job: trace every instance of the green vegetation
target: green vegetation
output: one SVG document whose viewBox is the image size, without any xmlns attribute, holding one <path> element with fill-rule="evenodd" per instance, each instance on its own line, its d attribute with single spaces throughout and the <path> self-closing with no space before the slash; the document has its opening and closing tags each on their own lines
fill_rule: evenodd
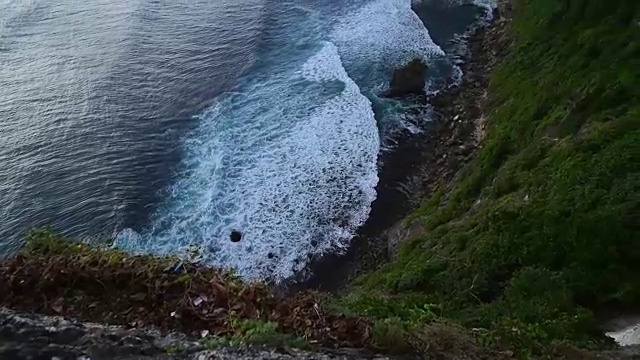
<svg viewBox="0 0 640 360">
<path fill-rule="evenodd" d="M 609 347 L 598 330 L 594 314 L 609 308 L 640 308 L 640 47 L 640 3 L 636 0 L 516 0 L 510 34 L 514 41 L 509 54 L 492 76 L 486 137 L 476 159 L 461 175 L 453 188 L 439 191 L 406 221 L 419 221 L 427 231 L 403 244 L 396 259 L 375 272 L 359 277 L 349 293 L 338 297 L 304 292 L 287 297 L 273 295 L 263 284 L 246 284 L 231 274 L 172 259 L 133 255 L 109 248 L 72 243 L 45 229 L 31 232 L 24 252 L 0 264 L 0 304 L 20 310 L 66 315 L 113 324 L 152 325 L 163 330 L 179 330 L 200 336 L 205 329 L 210 335 L 200 341 L 207 348 L 264 344 L 304 348 L 310 344 L 365 348 L 396 353 L 418 353 L 426 357 L 443 359 L 556 358 L 583 358 L 565 349 Z M 182 349 L 169 347 L 167 351 L 178 352 Z"/>
<path fill-rule="evenodd" d="M 419 324 L 435 314 L 472 328 L 482 328 L 480 341 L 518 349 L 517 356 L 545 355 L 553 342 L 569 342 L 583 346 L 593 345 L 595 329 L 592 312 L 613 307 L 638 307 L 640 302 L 640 129 L 640 2 L 633 0 L 594 1 L 588 0 L 516 0 L 512 32 L 515 42 L 507 58 L 492 76 L 487 136 L 475 162 L 463 174 L 451 192 L 440 192 L 409 218 L 421 222 L 429 231 L 403 245 L 398 258 L 378 271 L 358 278 L 356 292 L 342 302 L 355 313 Z M 395 306 L 388 306 L 390 296 Z"/>
<path fill-rule="evenodd" d="M 207 336 L 199 342 L 207 349 L 214 349 L 224 347 L 239 347 L 256 345 L 277 346 L 282 346 L 301 349 L 308 348 L 309 346 L 308 342 L 302 338 L 293 335 L 280 332 L 278 324 L 274 322 L 269 322 L 258 319 L 244 319 L 236 318 L 231 320 L 231 325 L 234 330 L 233 334 L 221 337 Z"/>
<path fill-rule="evenodd" d="M 330 346 L 365 347 L 370 341 L 370 322 L 363 319 L 320 312 L 316 295 L 305 291 L 290 297 L 273 294 L 263 283 L 247 284 L 232 274 L 184 261 L 174 257 L 155 257 L 147 255 L 133 255 L 113 248 L 75 243 L 46 229 L 30 231 L 25 249 L 16 256 L 0 263 L 0 304 L 13 309 L 46 314 L 70 316 L 87 321 L 130 326 L 151 326 L 168 331 L 179 331 L 201 337 L 204 331 L 209 336 L 201 342 L 204 347 L 227 345 L 246 346 L 260 344 L 294 347 L 306 347 L 310 344 Z M 170 346 L 167 351 L 180 351 Z"/>
</svg>

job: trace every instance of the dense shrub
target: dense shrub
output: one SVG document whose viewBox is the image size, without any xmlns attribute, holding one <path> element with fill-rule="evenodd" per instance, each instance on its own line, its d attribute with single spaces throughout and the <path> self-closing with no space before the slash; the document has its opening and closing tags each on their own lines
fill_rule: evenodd
<svg viewBox="0 0 640 360">
<path fill-rule="evenodd" d="M 481 327 L 524 329 L 518 339 L 543 340 L 585 340 L 593 329 L 589 311 L 618 306 L 640 306 L 640 61 L 640 2 L 633 0 L 596 1 L 588 0 L 519 0 L 514 7 L 512 34 L 515 41 L 506 59 L 492 76 L 486 138 L 475 162 L 460 178 L 445 200 L 442 192 L 410 217 L 421 222 L 428 231 L 404 244 L 397 259 L 377 272 L 363 277 L 357 283 L 368 290 L 396 295 L 423 293 L 427 303 L 437 304 L 444 314 Z"/>
</svg>

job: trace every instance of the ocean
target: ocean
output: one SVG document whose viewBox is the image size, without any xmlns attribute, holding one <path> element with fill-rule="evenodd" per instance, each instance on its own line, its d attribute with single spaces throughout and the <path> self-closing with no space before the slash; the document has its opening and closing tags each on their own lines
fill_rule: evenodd
<svg viewBox="0 0 640 360">
<path fill-rule="evenodd" d="M 0 254 L 9 255 L 23 246 L 25 233 L 32 227 L 51 226 L 56 232 L 85 241 L 106 241 L 133 253 L 190 254 L 209 264 L 233 269 L 247 279 L 287 279 L 302 270 L 314 255 L 344 252 L 358 229 L 367 218 L 376 195 L 380 152 L 392 150 L 397 134 L 421 131 L 421 123 L 408 119 L 407 112 L 422 111 L 414 101 L 382 98 L 394 69 L 417 57 L 430 65 L 426 91 L 434 92 L 461 78 L 456 62 L 463 49 L 461 36 L 472 22 L 487 16 L 491 3 L 448 0 L 279 0 L 127 0 L 1 0 L 0 5 Z M 232 230 L 243 234 L 240 242 L 229 241 Z M 421 121 L 429 121 L 427 105 Z"/>
</svg>

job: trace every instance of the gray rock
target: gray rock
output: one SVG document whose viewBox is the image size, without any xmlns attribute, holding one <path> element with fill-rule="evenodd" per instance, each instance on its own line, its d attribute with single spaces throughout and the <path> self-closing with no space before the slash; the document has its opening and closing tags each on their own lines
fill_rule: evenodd
<svg viewBox="0 0 640 360">
<path fill-rule="evenodd" d="M 359 359 L 386 360 L 386 357 L 364 357 L 360 354 L 347 351 L 328 351 L 323 353 L 319 352 L 313 352 L 293 350 L 289 350 L 285 352 L 279 352 L 274 350 L 262 349 L 221 349 L 213 351 L 204 351 L 196 354 L 191 358 L 194 360 L 236 360 L 253 359 L 276 360 L 340 360 Z"/>
<path fill-rule="evenodd" d="M 20 314 L 7 309 L 0 308 L 0 359 L 23 360 L 82 360 L 187 360 L 240 359 L 325 360 L 369 359 L 384 360 L 388 358 L 361 355 L 357 350 L 327 350 L 314 352 L 282 349 L 278 350 L 263 348 L 225 348 L 213 350 L 205 350 L 199 343 L 180 333 L 161 334 L 157 331 L 146 329 L 128 329 L 121 327 L 71 321 L 63 318 L 30 314 Z"/>
</svg>

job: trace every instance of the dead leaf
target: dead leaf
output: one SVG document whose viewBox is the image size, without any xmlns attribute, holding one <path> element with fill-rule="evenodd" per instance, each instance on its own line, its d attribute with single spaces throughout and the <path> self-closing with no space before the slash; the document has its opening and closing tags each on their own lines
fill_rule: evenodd
<svg viewBox="0 0 640 360">
<path fill-rule="evenodd" d="M 59 314 L 62 314 L 63 312 L 63 308 L 64 302 L 63 298 L 58 298 L 51 306 L 52 310 Z"/>
</svg>

